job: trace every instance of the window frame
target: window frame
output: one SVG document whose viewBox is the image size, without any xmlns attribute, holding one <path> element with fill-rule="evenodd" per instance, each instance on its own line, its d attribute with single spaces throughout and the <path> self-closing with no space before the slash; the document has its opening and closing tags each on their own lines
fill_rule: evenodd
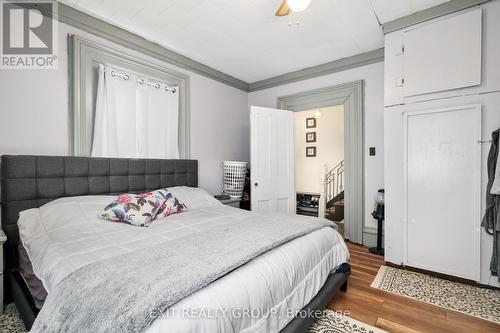
<svg viewBox="0 0 500 333">
<path fill-rule="evenodd" d="M 125 51 L 109 46 L 102 45 L 76 35 L 68 34 L 69 70 L 69 156 L 90 156 L 92 146 L 95 110 L 95 102 L 97 87 L 98 63 L 113 65 L 127 70 L 132 73 L 143 75 L 166 83 L 170 86 L 177 86 L 179 93 L 179 116 L 178 133 L 179 159 L 190 159 L 190 139 L 189 76 L 166 67 L 162 67 Z"/>
</svg>

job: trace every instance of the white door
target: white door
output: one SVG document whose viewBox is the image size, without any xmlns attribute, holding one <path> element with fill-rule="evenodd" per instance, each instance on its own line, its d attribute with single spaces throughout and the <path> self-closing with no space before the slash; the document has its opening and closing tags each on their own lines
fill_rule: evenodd
<svg viewBox="0 0 500 333">
<path fill-rule="evenodd" d="M 481 154 L 479 141 L 481 137 L 481 105 L 472 105 L 405 114 L 406 144 L 406 210 L 407 220 L 405 224 L 406 250 L 405 257 L 406 265 L 474 280 L 480 280 L 480 256 L 480 176 Z"/>
<path fill-rule="evenodd" d="M 251 124 L 251 179 L 252 183 L 251 194 L 251 207 L 253 211 L 279 213 L 287 213 L 294 214 L 296 205 L 294 186 L 294 159 L 293 112 L 289 111 L 251 106 L 250 116 Z"/>
</svg>

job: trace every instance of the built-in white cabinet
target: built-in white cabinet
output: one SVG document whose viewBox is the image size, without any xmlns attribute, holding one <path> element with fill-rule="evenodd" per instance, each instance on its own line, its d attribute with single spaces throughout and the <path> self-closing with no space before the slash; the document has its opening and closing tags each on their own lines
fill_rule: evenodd
<svg viewBox="0 0 500 333">
<path fill-rule="evenodd" d="M 481 81 L 481 35 L 482 11 L 480 8 L 427 24 L 406 30 L 403 34 L 404 52 L 403 58 L 404 66 L 404 96 L 413 96 L 479 85 Z"/>
<path fill-rule="evenodd" d="M 409 266 L 439 272 L 472 280 L 480 281 L 480 225 L 481 147 L 478 143 L 481 139 L 481 104 L 404 112 L 404 165 L 403 200 L 404 208 L 403 237 L 404 263 Z"/>
<path fill-rule="evenodd" d="M 389 33 L 385 35 L 384 150 L 384 172 L 386 215 L 384 237 L 386 261 L 415 267 L 475 280 L 481 283 L 499 287 L 499 283 L 489 270 L 493 238 L 481 230 L 480 223 L 485 207 L 484 197 L 488 178 L 486 167 L 492 131 L 500 127 L 500 1 L 490 1 L 483 4 Z"/>
<path fill-rule="evenodd" d="M 456 13 L 393 32 L 385 35 L 385 86 L 384 105 L 388 106 L 432 99 L 434 94 L 443 93 L 442 97 L 451 97 L 463 93 L 463 89 L 474 89 L 481 85 L 483 72 L 482 65 L 484 59 L 482 42 L 483 38 L 483 12 L 481 8 L 475 8 Z M 488 46 L 486 54 L 489 58 L 499 55 L 496 46 Z M 498 24 L 489 17 L 488 23 L 488 30 L 495 29 Z M 491 80 L 496 80 L 491 74 L 487 76 Z"/>
</svg>

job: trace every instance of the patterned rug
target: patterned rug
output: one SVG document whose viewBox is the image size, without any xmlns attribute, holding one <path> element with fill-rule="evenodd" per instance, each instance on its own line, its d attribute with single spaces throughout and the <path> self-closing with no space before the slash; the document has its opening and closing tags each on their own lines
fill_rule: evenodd
<svg viewBox="0 0 500 333">
<path fill-rule="evenodd" d="M 321 318 L 317 319 L 315 323 L 310 327 L 306 333 L 388 333 L 385 331 L 380 329 L 363 323 L 354 319 L 339 314 L 333 311 L 329 310 L 324 310 L 324 314 Z"/>
<path fill-rule="evenodd" d="M 3 315 L 0 316 L 0 333 L 22 333 L 26 332 L 25 327 L 20 317 L 19 313 L 17 309 L 13 303 L 12 303 L 5 306 Z"/>
<path fill-rule="evenodd" d="M 308 329 L 307 333 L 387 333 L 384 331 L 336 313 L 330 310 L 324 310 L 324 316 L 319 319 Z M 0 318 L 0 333 L 25 333 L 26 330 L 21 320 L 18 312 L 14 304 L 8 304 L 4 310 L 4 314 Z"/>
<path fill-rule="evenodd" d="M 500 323 L 500 291 L 472 286 L 456 282 L 449 281 L 433 277 L 428 275 L 390 267 L 386 266 L 382 266 L 371 286 L 372 287 L 403 296 L 459 312 L 496 323 Z"/>
</svg>

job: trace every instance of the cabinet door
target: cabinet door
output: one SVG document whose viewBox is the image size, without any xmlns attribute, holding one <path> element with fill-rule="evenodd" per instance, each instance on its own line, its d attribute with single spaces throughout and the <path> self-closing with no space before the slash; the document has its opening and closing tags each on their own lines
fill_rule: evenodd
<svg viewBox="0 0 500 333">
<path fill-rule="evenodd" d="M 478 141 L 481 137 L 481 105 L 472 105 L 405 114 L 406 150 L 406 201 L 406 265 L 478 281 L 480 277 L 480 195 L 481 149 Z"/>
<path fill-rule="evenodd" d="M 481 85 L 481 35 L 482 9 L 476 9 L 458 15 L 407 30 L 404 34 L 404 96 L 412 96 L 460 88 Z"/>
</svg>

